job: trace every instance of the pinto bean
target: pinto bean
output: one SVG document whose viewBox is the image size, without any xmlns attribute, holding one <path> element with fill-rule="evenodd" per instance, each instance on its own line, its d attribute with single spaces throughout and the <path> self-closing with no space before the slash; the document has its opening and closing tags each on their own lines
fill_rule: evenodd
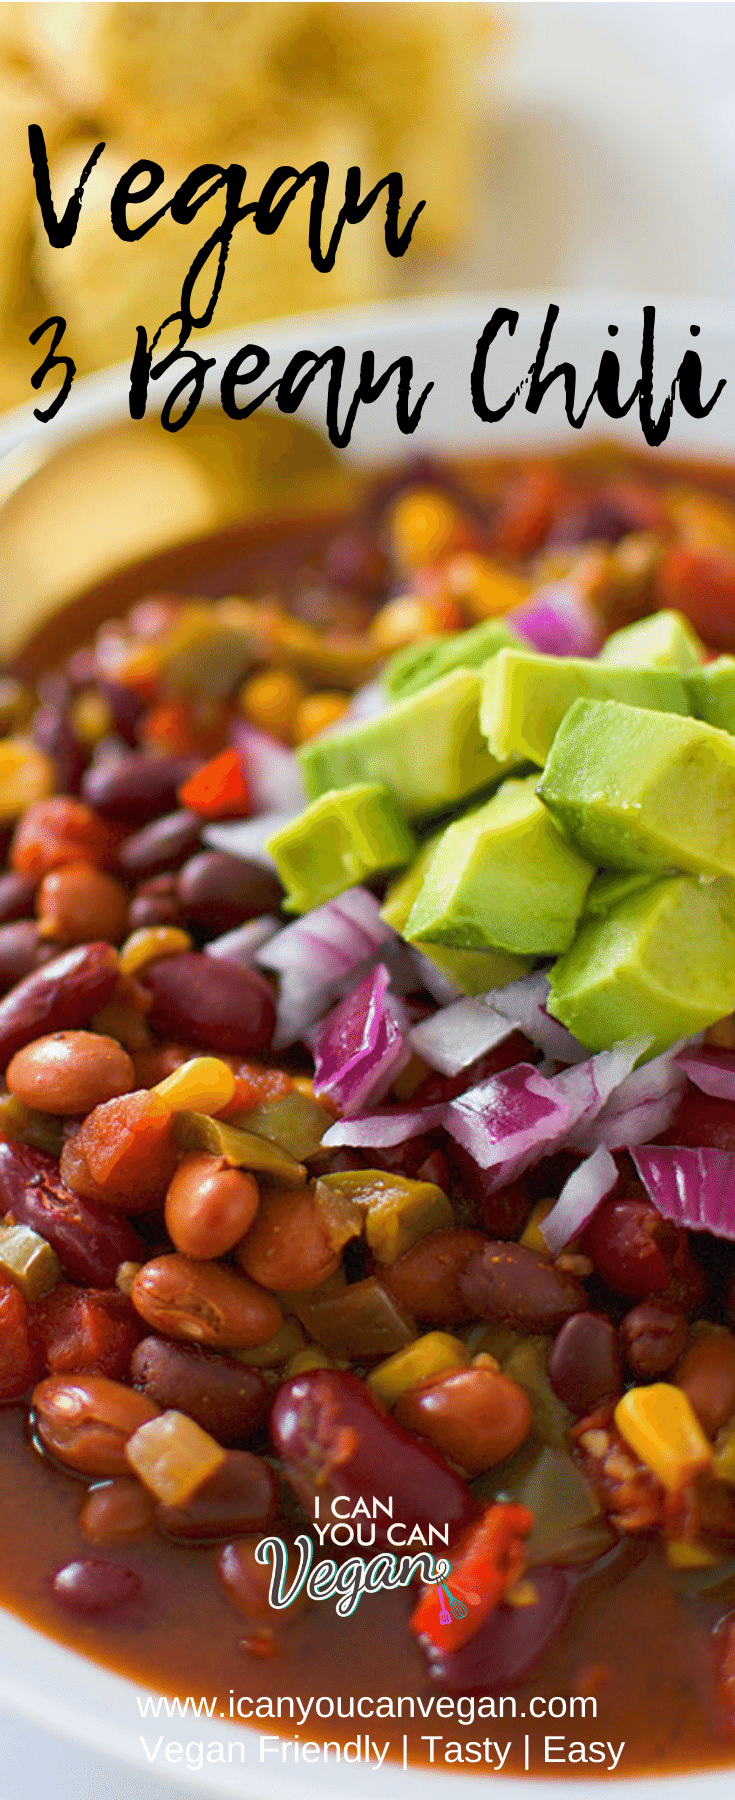
<svg viewBox="0 0 735 1800">
<path fill-rule="evenodd" d="M 99 1196 L 106 1205 L 122 1213 L 135 1214 L 162 1203 L 177 1164 L 177 1153 L 172 1134 L 172 1116 L 161 1096 L 144 1088 L 99 1104 L 86 1118 L 78 1133 L 62 1154 L 62 1173 L 70 1179 L 81 1176 L 82 1193 L 89 1193 L 83 1176 L 92 1182 L 91 1198 Z"/>
<path fill-rule="evenodd" d="M 489 1320 L 532 1332 L 557 1331 L 569 1317 L 586 1309 L 587 1297 L 584 1289 L 574 1277 L 558 1269 L 543 1256 L 521 1245 L 489 1240 L 484 1243 L 481 1252 L 468 1263 L 459 1278 L 460 1290 L 474 1317 Z"/>
<path fill-rule="evenodd" d="M 105 869 L 114 862 L 117 839 L 117 832 L 83 802 L 61 795 L 33 803 L 27 808 L 16 829 L 9 853 L 10 865 L 14 870 L 40 879 L 51 869 L 82 859 Z"/>
<path fill-rule="evenodd" d="M 44 1448 L 65 1466 L 85 1475 L 112 1476 L 130 1473 L 124 1452 L 127 1441 L 140 1426 L 158 1416 L 160 1408 L 149 1398 L 118 1382 L 101 1375 L 51 1375 L 34 1387 L 31 1401 L 35 1430 Z"/>
<path fill-rule="evenodd" d="M 315 1495 L 320 1494 L 320 1514 L 326 1517 L 333 1494 L 347 1495 L 354 1505 L 358 1499 L 392 1501 L 395 1517 L 409 1519 L 423 1531 L 427 1543 L 429 1525 L 448 1524 L 454 1537 L 474 1515 L 475 1504 L 465 1483 L 432 1447 L 421 1443 L 383 1413 L 357 1375 L 318 1368 L 288 1380 L 277 1391 L 271 1413 L 271 1439 L 297 1496 L 312 1514 Z M 386 1543 L 390 1518 L 376 1520 L 376 1542 Z"/>
<path fill-rule="evenodd" d="M 96 1485 L 90 1489 L 80 1511 L 79 1526 L 86 1539 L 93 1544 L 110 1544 L 133 1541 L 145 1536 L 154 1523 L 155 1505 L 152 1497 L 140 1482 L 128 1475 L 112 1478 Z"/>
<path fill-rule="evenodd" d="M 88 1113 L 98 1104 L 130 1091 L 135 1079 L 134 1067 L 130 1058 L 115 1039 L 84 1031 L 68 1031 L 38 1038 L 15 1054 L 8 1066 L 6 1080 L 10 1092 L 29 1107 L 59 1115 Z"/>
<path fill-rule="evenodd" d="M 726 1330 L 713 1330 L 696 1339 L 682 1357 L 673 1376 L 674 1384 L 683 1389 L 704 1429 L 710 1437 L 714 1438 L 723 1425 L 735 1414 L 735 1336 Z"/>
<path fill-rule="evenodd" d="M 639 1378 L 652 1379 L 663 1375 L 672 1368 L 684 1352 L 688 1335 L 688 1323 L 684 1314 L 665 1302 L 653 1299 L 639 1303 L 627 1313 L 621 1323 L 620 1334 L 626 1362 L 633 1374 Z M 735 1367 L 733 1373 L 733 1410 L 735 1410 Z"/>
<path fill-rule="evenodd" d="M 223 960 L 219 961 L 200 952 L 187 952 L 149 965 L 140 978 L 153 996 L 149 1021 L 152 1029 L 165 1038 L 178 1039 L 203 1049 L 242 1055 L 264 1050 L 270 1044 L 275 1024 L 275 1007 L 272 991 L 265 979 L 253 971 Z"/>
<path fill-rule="evenodd" d="M 260 1372 L 224 1355 L 211 1353 L 196 1345 L 175 1342 L 153 1335 L 144 1338 L 134 1350 L 130 1364 L 131 1380 L 163 1409 L 184 1412 L 226 1448 L 236 1448 L 247 1444 L 264 1424 L 269 1402 L 269 1388 Z"/>
<path fill-rule="evenodd" d="M 226 1460 L 210 1478 L 199 1487 L 187 1505 L 178 1507 L 161 1504 L 156 1507 L 156 1519 L 159 1526 L 167 1535 L 183 1541 L 214 1541 L 265 1528 L 276 1515 L 278 1494 L 276 1476 L 267 1461 L 246 1451 L 230 1450 Z"/>
<path fill-rule="evenodd" d="M 195 1152 L 182 1159 L 169 1185 L 165 1205 L 166 1226 L 172 1241 L 178 1250 L 191 1256 L 205 1258 L 222 1256 L 236 1245 L 251 1225 L 259 1206 L 259 1189 L 253 1176 L 229 1166 L 223 1157 Z"/>
<path fill-rule="evenodd" d="M 131 1292 L 132 1302 L 146 1323 L 175 1338 L 217 1348 L 253 1348 L 274 1338 L 282 1323 L 281 1311 L 274 1298 L 237 1271 L 221 1263 L 197 1261 L 190 1257 L 174 1253 L 149 1260 L 137 1274 Z"/>
<path fill-rule="evenodd" d="M 40 1036 L 54 1031 L 72 1029 L 83 1025 L 111 999 L 117 985 L 118 969 L 116 953 L 109 943 L 98 941 L 68 950 L 26 976 L 0 1000 L 0 1066 L 4 1069 L 18 1050 Z"/>
<path fill-rule="evenodd" d="M 94 938 L 104 938 L 111 943 L 118 944 L 125 935 L 128 911 L 127 895 L 119 882 L 90 863 L 80 861 L 69 862 L 45 875 L 38 890 L 36 906 L 40 936 L 67 947 L 87 943 Z"/>
<path fill-rule="evenodd" d="M 492 1368 L 480 1366 L 454 1370 L 425 1379 L 401 1395 L 394 1410 L 395 1420 L 406 1429 L 425 1435 L 440 1452 L 463 1469 L 468 1476 L 475 1476 L 514 1453 L 527 1437 L 531 1424 L 531 1406 L 526 1392 L 517 1383 Z"/>
<path fill-rule="evenodd" d="M 326 1223 L 316 1207 L 311 1188 L 296 1190 L 264 1189 L 254 1221 L 235 1253 L 238 1263 L 252 1279 L 268 1289 L 287 1292 L 315 1288 L 337 1270 L 341 1260 L 341 1248 L 330 1239 Z"/>
<path fill-rule="evenodd" d="M 466 1323 L 474 1317 L 473 1310 L 462 1294 L 459 1283 L 461 1273 L 483 1250 L 486 1240 L 481 1232 L 457 1228 L 429 1233 L 391 1265 L 381 1266 L 381 1279 L 392 1295 L 405 1310 L 425 1323 L 440 1326 Z"/>
</svg>

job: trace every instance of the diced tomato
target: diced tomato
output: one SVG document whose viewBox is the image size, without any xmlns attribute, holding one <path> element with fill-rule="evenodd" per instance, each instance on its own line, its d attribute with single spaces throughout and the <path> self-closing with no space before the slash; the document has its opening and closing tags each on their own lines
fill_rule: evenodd
<svg viewBox="0 0 735 1800">
<path fill-rule="evenodd" d="M 29 1309 L 21 1291 L 6 1277 L 0 1274 L 0 1403 L 20 1400 L 39 1378 L 43 1365 L 39 1346 L 33 1334 Z"/>
<path fill-rule="evenodd" d="M 71 862 L 84 861 L 101 868 L 108 868 L 114 863 L 116 851 L 121 835 L 120 829 L 103 820 L 86 803 L 64 796 L 56 796 L 30 804 L 17 826 L 8 858 L 13 869 L 40 879 L 48 872 Z"/>
<path fill-rule="evenodd" d="M 236 1075 L 235 1091 L 231 1100 L 218 1116 L 223 1119 L 251 1110 L 255 1107 L 285 1098 L 293 1089 L 293 1081 L 286 1072 L 273 1068 L 266 1068 L 256 1064 L 242 1063 Z"/>
<path fill-rule="evenodd" d="M 61 1281 L 52 1292 L 37 1304 L 34 1310 L 34 1321 L 43 1350 L 46 1367 L 51 1374 L 78 1371 L 101 1374 L 120 1380 L 127 1374 L 132 1352 L 146 1329 L 129 1299 L 116 1289 L 84 1289 Z"/>
<path fill-rule="evenodd" d="M 178 797 L 181 805 L 205 818 L 219 819 L 246 816 L 252 805 L 240 754 L 236 749 L 228 749 L 216 756 L 197 770 L 179 789 Z"/>
<path fill-rule="evenodd" d="M 732 651 L 735 646 L 735 554 L 707 554 L 681 546 L 674 546 L 666 552 L 658 568 L 655 597 L 657 607 L 678 609 L 690 620 L 707 644 L 713 648 Z"/>
</svg>

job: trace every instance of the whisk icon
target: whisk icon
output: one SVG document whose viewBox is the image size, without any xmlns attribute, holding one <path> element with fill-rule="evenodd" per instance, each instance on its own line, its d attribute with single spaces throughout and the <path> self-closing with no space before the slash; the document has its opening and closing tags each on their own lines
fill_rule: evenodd
<svg viewBox="0 0 735 1800">
<path fill-rule="evenodd" d="M 459 1620 L 467 1616 L 467 1608 L 463 1601 L 454 1595 L 445 1582 L 437 1582 L 437 1589 L 439 1600 L 439 1618 L 441 1624 L 449 1624 L 452 1619 Z"/>
</svg>

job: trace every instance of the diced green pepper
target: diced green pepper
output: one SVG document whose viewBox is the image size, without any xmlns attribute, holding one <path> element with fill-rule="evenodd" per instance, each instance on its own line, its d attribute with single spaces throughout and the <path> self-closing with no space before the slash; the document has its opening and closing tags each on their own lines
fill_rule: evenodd
<svg viewBox="0 0 735 1800">
<path fill-rule="evenodd" d="M 401 1349 L 415 1339 L 417 1332 L 415 1321 L 400 1307 L 378 1279 L 371 1277 L 346 1287 L 340 1294 L 327 1298 L 305 1295 L 298 1308 L 298 1317 L 314 1339 L 338 1359 L 355 1360 L 383 1358 Z"/>
<path fill-rule="evenodd" d="M 273 1181 L 291 1187 L 300 1187 L 306 1182 L 307 1169 L 285 1149 L 266 1138 L 198 1112 L 182 1111 L 174 1115 L 173 1124 L 174 1133 L 181 1148 L 188 1151 L 199 1150 L 224 1158 L 230 1165 L 262 1173 Z"/>
<path fill-rule="evenodd" d="M 24 1224 L 0 1224 L 0 1270 L 12 1279 L 29 1303 L 35 1302 L 52 1290 L 60 1278 L 61 1270 L 58 1258 L 52 1246 L 38 1233 Z"/>
<path fill-rule="evenodd" d="M 10 1093 L 0 1094 L 0 1140 L 20 1141 L 34 1148 L 55 1156 L 60 1156 L 64 1141 L 63 1118 L 28 1108 Z"/>
<path fill-rule="evenodd" d="M 443 1191 L 436 1184 L 414 1180 L 381 1170 L 344 1171 L 323 1177 L 316 1183 L 317 1200 L 321 1193 L 341 1196 L 365 1211 L 365 1236 L 369 1247 L 379 1262 L 390 1264 L 429 1232 L 446 1228 L 454 1223 L 451 1205 Z"/>
<path fill-rule="evenodd" d="M 546 1369 L 549 1341 L 547 1337 L 526 1337 L 519 1342 L 502 1364 L 503 1372 L 524 1388 L 531 1403 L 533 1428 L 542 1441 L 556 1449 L 569 1449 L 570 1414 L 551 1386 Z"/>
<path fill-rule="evenodd" d="M 415 840 L 396 800 L 388 788 L 373 781 L 324 793 L 291 822 L 274 835 L 266 846 L 274 860 L 287 893 L 286 908 L 301 914 L 331 899 L 348 888 L 409 862 L 415 853 Z"/>
<path fill-rule="evenodd" d="M 230 1116 L 229 1124 L 265 1138 L 284 1149 L 300 1163 L 318 1152 L 325 1132 L 334 1121 L 333 1114 L 313 1099 L 295 1089 L 283 1098 L 262 1104 L 246 1112 Z"/>
</svg>

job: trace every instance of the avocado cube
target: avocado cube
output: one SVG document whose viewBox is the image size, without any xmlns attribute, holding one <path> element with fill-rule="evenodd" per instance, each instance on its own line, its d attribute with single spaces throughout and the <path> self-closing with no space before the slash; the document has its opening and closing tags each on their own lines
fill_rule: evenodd
<svg viewBox="0 0 735 1800">
<path fill-rule="evenodd" d="M 421 944 L 421 952 L 434 967 L 456 985 L 465 995 L 478 996 L 522 978 L 532 968 L 531 960 L 499 950 L 467 949 L 434 944 Z M 425 878 L 432 857 L 441 837 L 438 833 L 424 844 L 410 867 L 393 881 L 387 890 L 380 916 L 405 938 L 408 918 Z"/>
<path fill-rule="evenodd" d="M 346 889 L 410 861 L 416 852 L 415 840 L 392 793 L 376 783 L 356 785 L 323 795 L 271 838 L 267 846 L 288 896 L 283 905 L 292 912 L 303 913 L 328 901 Z"/>
<path fill-rule="evenodd" d="M 628 1036 L 648 1035 L 653 1040 L 646 1055 L 654 1056 L 682 1038 L 707 1028 L 735 1009 L 735 882 L 727 878 L 702 883 L 686 875 L 658 880 L 612 909 L 606 916 L 582 925 L 570 950 L 556 961 L 549 973 L 550 991 L 546 1009 L 594 1053 Z"/>
<path fill-rule="evenodd" d="M 705 659 L 706 649 L 689 622 L 681 613 L 671 609 L 663 609 L 646 618 L 624 627 L 609 636 L 600 651 L 598 661 L 606 666 L 663 669 L 672 669 L 684 674 L 698 669 Z"/>
<path fill-rule="evenodd" d="M 657 872 L 677 869 L 697 874 L 735 876 L 735 741 L 728 734 L 698 720 L 644 710 L 617 703 L 576 700 L 557 733 L 537 791 L 561 829 L 583 854 L 603 866 Z"/>
<path fill-rule="evenodd" d="M 600 918 L 606 916 L 612 909 L 631 896 L 650 886 L 654 877 L 647 871 L 631 871 L 603 870 L 595 878 L 589 888 L 582 917 L 583 923 L 592 918 Z"/>
<path fill-rule="evenodd" d="M 686 677 L 686 683 L 692 714 L 697 718 L 735 735 L 735 658 L 724 655 L 702 668 Z"/>
<path fill-rule="evenodd" d="M 527 760 L 543 767 L 562 719 L 575 700 L 582 697 L 599 700 L 612 699 L 655 711 L 689 714 L 690 705 L 682 676 L 671 670 L 607 667 L 596 661 L 550 656 L 505 648 L 483 670 L 480 724 L 492 754 L 500 759 Z"/>
<path fill-rule="evenodd" d="M 445 811 L 499 779 L 508 769 L 490 755 L 479 725 L 480 675 L 460 668 L 376 716 L 311 739 L 298 752 L 308 796 L 315 799 L 327 791 L 367 782 L 380 782 L 391 789 L 408 818 Z"/>
<path fill-rule="evenodd" d="M 489 619 L 466 631 L 425 638 L 396 652 L 386 665 L 382 674 L 382 684 L 391 701 L 397 701 L 415 693 L 457 668 L 479 669 L 503 647 L 522 647 L 522 639 L 501 619 Z"/>
<path fill-rule="evenodd" d="M 441 944 L 468 949 L 501 949 L 516 955 L 550 955 L 570 946 L 595 869 L 561 835 L 534 793 L 536 777 L 506 781 L 490 800 L 448 827 L 441 837 L 403 933 L 414 945 Z"/>
</svg>

